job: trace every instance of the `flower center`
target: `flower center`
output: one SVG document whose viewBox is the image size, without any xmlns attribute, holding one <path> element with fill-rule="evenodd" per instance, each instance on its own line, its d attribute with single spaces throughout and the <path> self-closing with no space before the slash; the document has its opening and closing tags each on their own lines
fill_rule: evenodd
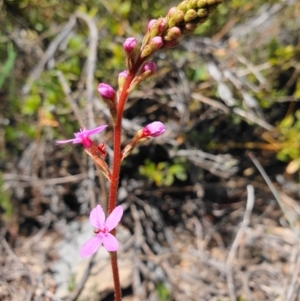
<svg viewBox="0 0 300 301">
<path fill-rule="evenodd" d="M 107 235 L 109 233 L 108 229 L 105 227 L 101 229 L 96 228 L 94 229 L 94 233 L 97 234 L 102 233 L 100 234 Z"/>
<path fill-rule="evenodd" d="M 92 142 L 91 141 L 87 135 L 82 135 L 82 136 L 81 140 L 82 138 L 82 143 L 85 148 L 89 148 Z"/>
</svg>

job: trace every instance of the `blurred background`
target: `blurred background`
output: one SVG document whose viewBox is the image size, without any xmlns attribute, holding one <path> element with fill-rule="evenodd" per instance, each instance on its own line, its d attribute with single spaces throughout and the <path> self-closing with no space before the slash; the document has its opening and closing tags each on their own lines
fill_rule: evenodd
<svg viewBox="0 0 300 301">
<path fill-rule="evenodd" d="M 153 79 L 144 83 L 130 97 L 125 107 L 122 139 L 125 145 L 138 129 L 155 120 L 164 122 L 167 129 L 165 134 L 140 147 L 122 164 L 118 202 L 126 209 L 118 230 L 120 274 L 124 300 L 157 300 L 161 301 L 206 300 L 226 301 L 231 300 L 299 300 L 300 252 L 299 246 L 300 186 L 300 1 L 225 0 L 207 22 L 198 27 L 194 34 L 185 37 L 175 49 L 156 53 L 153 59 L 159 67 Z M 82 260 L 78 254 L 81 244 L 93 234 L 87 218 L 95 203 L 106 204 L 108 185 L 81 147 L 72 145 L 56 146 L 54 140 L 71 138 L 81 128 L 109 124 L 107 130 L 94 138 L 107 144 L 109 164 L 112 152 L 112 130 L 108 111 L 97 93 L 97 83 L 104 82 L 116 87 L 118 73 L 125 69 L 122 42 L 133 35 L 140 43 L 150 20 L 166 15 L 170 7 L 178 5 L 175 1 L 126 0 L 102 1 L 88 0 L 0 0 L 0 289 L 0 300 L 114 300 L 108 253 L 101 249 L 95 257 Z"/>
</svg>

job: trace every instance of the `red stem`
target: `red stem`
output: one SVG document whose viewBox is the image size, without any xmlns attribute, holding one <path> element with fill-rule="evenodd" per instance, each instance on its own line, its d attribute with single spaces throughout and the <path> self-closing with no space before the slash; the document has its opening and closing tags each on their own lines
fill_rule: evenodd
<svg viewBox="0 0 300 301">
<path fill-rule="evenodd" d="M 130 72 L 129 72 L 122 90 L 120 94 L 118 106 L 117 111 L 117 118 L 116 123 L 114 127 L 114 146 L 113 165 L 111 179 L 108 208 L 108 215 L 115 209 L 117 200 L 117 196 L 119 181 L 121 162 L 121 141 L 122 125 L 122 121 L 124 106 L 128 97 L 128 90 L 140 67 L 144 63 L 145 59 L 141 59 L 139 58 Z M 122 298 L 117 261 L 117 252 L 111 252 L 111 264 L 113 275 L 115 294 L 115 301 L 121 301 Z M 115 236 L 116 230 L 111 233 Z"/>
</svg>

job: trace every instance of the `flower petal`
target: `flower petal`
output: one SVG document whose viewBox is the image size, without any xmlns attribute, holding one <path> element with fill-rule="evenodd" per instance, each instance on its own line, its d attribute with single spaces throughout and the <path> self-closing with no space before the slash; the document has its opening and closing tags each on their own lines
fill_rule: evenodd
<svg viewBox="0 0 300 301">
<path fill-rule="evenodd" d="M 91 225 L 98 229 L 102 229 L 104 227 L 105 219 L 105 215 L 103 210 L 101 206 L 99 205 L 97 205 L 91 212 L 89 217 Z"/>
<path fill-rule="evenodd" d="M 102 243 L 103 243 L 104 248 L 108 251 L 116 251 L 118 249 L 119 245 L 118 241 L 117 240 L 112 234 L 108 233 L 103 239 Z"/>
<path fill-rule="evenodd" d="M 102 242 L 100 237 L 96 236 L 94 236 L 94 237 L 86 241 L 81 248 L 80 252 L 80 256 L 83 257 L 83 258 L 93 254 L 97 251 L 100 246 Z"/>
<path fill-rule="evenodd" d="M 74 142 L 75 139 L 76 141 L 76 138 L 72 139 L 64 140 L 58 140 L 57 139 L 56 144 L 63 144 L 71 142 L 75 143 Z"/>
<path fill-rule="evenodd" d="M 109 231 L 110 231 L 116 227 L 121 219 L 121 218 L 123 214 L 123 207 L 120 205 L 113 210 L 106 220 L 105 225 L 108 230 Z"/>
<path fill-rule="evenodd" d="M 89 136 L 94 134 L 102 132 L 107 126 L 108 125 L 104 125 L 100 126 L 90 130 L 85 130 L 85 129 L 79 134 L 82 135 Z"/>
</svg>

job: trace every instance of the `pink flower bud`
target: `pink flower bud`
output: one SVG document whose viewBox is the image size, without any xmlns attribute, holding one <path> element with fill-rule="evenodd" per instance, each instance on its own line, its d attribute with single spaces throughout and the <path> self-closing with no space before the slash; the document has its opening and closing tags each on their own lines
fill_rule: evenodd
<svg viewBox="0 0 300 301">
<path fill-rule="evenodd" d="M 177 10 L 177 7 L 174 7 L 170 8 L 170 9 L 168 13 L 168 16 L 170 19 Z"/>
<path fill-rule="evenodd" d="M 163 40 L 160 36 L 156 36 L 152 38 L 149 42 L 149 44 L 154 46 L 155 48 L 155 50 L 157 50 L 161 48 L 163 44 Z"/>
<path fill-rule="evenodd" d="M 126 79 L 128 75 L 128 71 L 127 70 L 123 70 L 125 71 L 120 72 L 118 76 L 119 79 Z"/>
<path fill-rule="evenodd" d="M 167 24 L 167 22 L 166 18 L 159 18 L 158 21 L 158 31 L 159 33 L 163 32 L 166 28 Z"/>
<path fill-rule="evenodd" d="M 168 30 L 167 31 L 165 37 L 164 35 L 164 40 L 167 41 L 177 40 L 181 35 L 181 29 L 175 26 L 173 27 Z"/>
<path fill-rule="evenodd" d="M 129 54 L 136 48 L 137 44 L 137 42 L 135 38 L 134 37 L 130 37 L 128 38 L 127 38 L 123 44 L 123 47 L 125 51 Z"/>
<path fill-rule="evenodd" d="M 153 19 L 149 21 L 148 26 L 148 31 L 150 31 L 154 25 L 156 23 L 157 19 Z"/>
<path fill-rule="evenodd" d="M 115 99 L 116 92 L 115 91 L 110 85 L 104 83 L 100 83 L 98 86 L 98 91 L 102 98 L 110 99 L 110 100 L 114 101 Z"/>
<path fill-rule="evenodd" d="M 172 48 L 178 45 L 179 41 L 177 40 L 171 40 L 173 41 L 168 41 L 164 42 L 164 48 Z"/>
<path fill-rule="evenodd" d="M 156 121 L 147 125 L 143 130 L 143 137 L 156 137 L 164 133 L 165 131 L 165 127 L 163 123 L 158 121 Z"/>
<path fill-rule="evenodd" d="M 151 72 L 149 73 L 155 73 L 157 69 L 157 67 L 155 63 L 153 62 L 149 62 L 145 63 L 141 70 L 142 73 L 149 71 Z"/>
<path fill-rule="evenodd" d="M 128 75 L 128 71 L 126 70 L 121 72 L 120 72 L 118 76 L 118 81 L 119 89 L 122 89 L 125 83 L 126 79 Z"/>
</svg>

